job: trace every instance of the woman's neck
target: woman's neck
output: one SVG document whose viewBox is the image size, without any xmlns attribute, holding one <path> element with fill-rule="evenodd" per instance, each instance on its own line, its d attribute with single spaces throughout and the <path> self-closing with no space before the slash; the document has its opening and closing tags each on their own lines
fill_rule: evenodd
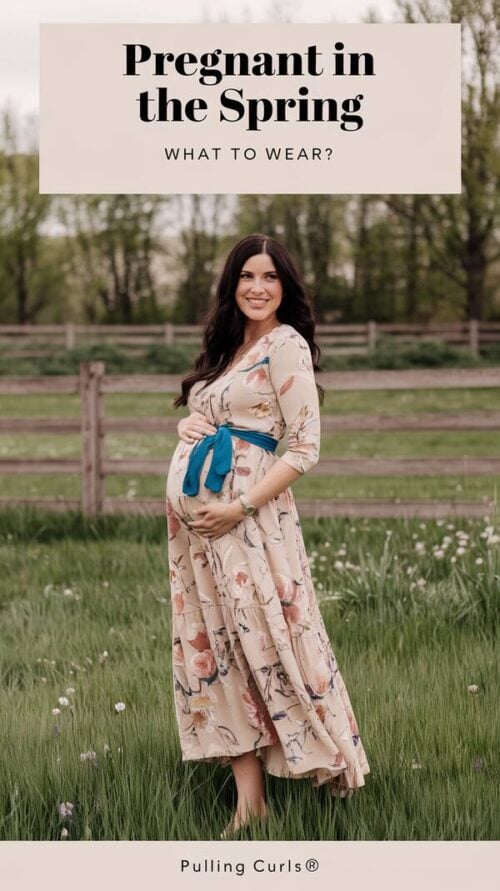
<svg viewBox="0 0 500 891">
<path fill-rule="evenodd" d="M 264 320 L 263 322 L 251 320 L 247 320 L 245 325 L 243 345 L 247 344 L 261 337 L 272 330 L 280 324 L 276 316 L 270 323 L 269 320 Z"/>
</svg>

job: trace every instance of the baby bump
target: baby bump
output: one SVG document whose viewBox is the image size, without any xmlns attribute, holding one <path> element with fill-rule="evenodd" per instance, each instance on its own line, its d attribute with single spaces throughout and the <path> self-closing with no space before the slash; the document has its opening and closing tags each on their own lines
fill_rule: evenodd
<svg viewBox="0 0 500 891">
<path fill-rule="evenodd" d="M 166 493 L 172 510 L 183 518 L 188 518 L 197 506 L 214 500 L 226 502 L 232 501 L 240 493 L 244 493 L 267 472 L 276 459 L 272 453 L 252 443 L 233 437 L 231 467 L 224 480 L 220 492 L 214 492 L 205 487 L 205 483 L 213 456 L 213 449 L 208 451 L 200 470 L 198 494 L 193 496 L 185 495 L 182 490 L 190 456 L 196 444 L 192 444 L 179 441 L 172 457 L 168 472 Z"/>
</svg>

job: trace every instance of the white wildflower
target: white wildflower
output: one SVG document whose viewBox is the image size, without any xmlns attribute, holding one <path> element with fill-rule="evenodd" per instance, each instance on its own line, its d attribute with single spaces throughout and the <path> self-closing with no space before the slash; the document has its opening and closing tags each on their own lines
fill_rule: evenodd
<svg viewBox="0 0 500 891">
<path fill-rule="evenodd" d="M 467 686 L 467 688 L 469 693 L 473 694 L 477 694 L 479 692 L 479 688 L 478 685 L 474 684 Z"/>
<path fill-rule="evenodd" d="M 66 696 L 62 696 L 58 698 L 58 701 L 61 706 L 67 706 L 69 705 L 69 701 Z"/>
<path fill-rule="evenodd" d="M 84 752 L 80 754 L 80 761 L 89 761 L 95 763 L 97 762 L 97 755 L 95 751 L 91 750 L 90 751 Z"/>
<path fill-rule="evenodd" d="M 57 716 L 61 714 L 61 710 L 58 708 L 53 708 L 52 710 L 52 714 L 53 716 Z"/>
<path fill-rule="evenodd" d="M 61 802 L 58 807 L 59 816 L 64 819 L 65 818 L 71 819 L 73 816 L 74 804 L 70 802 Z"/>
<path fill-rule="evenodd" d="M 116 702 L 114 707 L 116 712 L 120 713 L 120 712 L 124 711 L 126 707 L 125 703 L 121 702 Z"/>
</svg>

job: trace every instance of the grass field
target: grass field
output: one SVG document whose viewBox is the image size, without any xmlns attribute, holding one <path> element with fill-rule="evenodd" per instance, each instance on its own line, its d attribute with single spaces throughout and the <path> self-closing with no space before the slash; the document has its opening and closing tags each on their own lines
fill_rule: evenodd
<svg viewBox="0 0 500 891">
<path fill-rule="evenodd" d="M 341 476 L 326 478 L 306 474 L 293 488 L 297 498 L 378 498 L 382 499 L 425 498 L 440 500 L 496 498 L 500 487 L 500 477 L 461 475 L 446 477 L 385 477 Z M 426 457 L 475 457 L 498 456 L 498 431 L 423 432 L 359 432 L 350 431 L 322 435 L 321 457 Z M 461 390 L 423 390 L 326 393 L 322 414 L 375 413 L 397 414 L 407 412 L 498 410 L 498 392 L 493 388 Z M 0 457 L 78 458 L 80 454 L 80 435 L 27 434 L 3 434 L 0 438 Z M 0 396 L 0 414 L 5 417 L 55 416 L 79 417 L 79 398 L 71 395 Z M 55 495 L 78 497 L 80 493 L 80 477 L 68 475 L 28 475 L 0 477 L 0 494 L 9 497 Z M 106 436 L 106 456 L 112 458 L 171 457 L 176 441 L 175 435 L 128 433 Z M 172 394 L 111 394 L 105 398 L 105 412 L 108 417 L 153 415 L 183 417 L 188 411 L 172 409 Z M 164 497 L 165 478 L 145 475 L 132 478 L 124 476 L 108 477 L 106 487 L 107 494 L 134 497 Z M 285 450 L 282 442 L 276 454 Z"/>
<path fill-rule="evenodd" d="M 200 762 L 182 763 L 173 709 L 170 661 L 170 617 L 165 522 L 163 518 L 108 517 L 86 522 L 78 514 L 47 515 L 19 509 L 0 514 L 0 661 L 2 681 L 0 689 L 0 839 L 30 840 L 83 839 L 217 839 L 233 808 L 234 792 L 231 769 Z M 290 781 L 266 777 L 270 811 L 268 827 L 252 837 L 276 840 L 438 839 L 481 840 L 498 838 L 500 806 L 500 736 L 498 635 L 500 614 L 499 517 L 458 522 L 303 520 L 303 528 L 321 610 L 358 719 L 371 770 L 364 787 L 347 800 L 332 800 L 324 787 L 315 790 L 308 780 Z"/>
</svg>

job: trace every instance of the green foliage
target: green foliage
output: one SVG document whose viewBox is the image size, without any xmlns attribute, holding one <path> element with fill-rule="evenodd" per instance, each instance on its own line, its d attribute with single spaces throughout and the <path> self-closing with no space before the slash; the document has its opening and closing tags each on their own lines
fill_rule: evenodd
<svg viewBox="0 0 500 891">
<path fill-rule="evenodd" d="M 321 369 L 327 371 L 332 370 L 372 368 L 377 369 L 406 369 L 424 367 L 432 368 L 445 367 L 474 367 L 486 364 L 491 360 L 491 356 L 478 357 L 468 349 L 429 338 L 424 338 L 408 343 L 403 343 L 390 336 L 379 336 L 375 348 L 364 355 L 343 356 L 340 349 L 335 353 L 328 354 L 324 353 L 321 360 Z"/>
</svg>

